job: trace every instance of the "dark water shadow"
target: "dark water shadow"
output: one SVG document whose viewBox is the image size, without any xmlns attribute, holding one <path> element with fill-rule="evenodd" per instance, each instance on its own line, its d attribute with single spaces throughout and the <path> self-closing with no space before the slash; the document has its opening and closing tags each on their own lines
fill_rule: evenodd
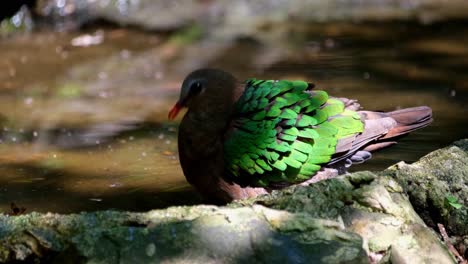
<svg viewBox="0 0 468 264">
<path fill-rule="evenodd" d="M 44 212 L 71 213 L 83 211 L 89 211 L 113 209 L 133 211 L 145 211 L 179 205 L 191 205 L 200 204 L 202 201 L 200 197 L 190 186 L 186 185 L 179 188 L 167 190 L 161 189 L 154 185 L 154 190 L 139 188 L 127 188 L 123 186 L 107 191 L 96 191 L 95 195 L 91 192 L 72 192 L 68 190 L 64 190 L 63 183 L 70 179 L 92 179 L 94 175 L 89 175 L 88 171 L 85 176 L 79 172 L 62 169 L 50 169 L 33 163 L 9 164 L 3 163 L 2 167 L 8 167 L 15 170 L 19 170 L 28 175 L 45 178 L 45 181 L 37 181 L 32 183 L 32 187 L 25 188 L 24 183 L 18 182 L 12 182 L 7 179 L 0 178 L 0 186 L 3 186 L 0 196 L 0 203 L 5 204 L 1 207 L 7 208 L 10 202 L 14 202 L 18 205 L 27 209 L 27 212 L 35 211 Z M 120 175 L 112 175 L 117 178 Z"/>
</svg>

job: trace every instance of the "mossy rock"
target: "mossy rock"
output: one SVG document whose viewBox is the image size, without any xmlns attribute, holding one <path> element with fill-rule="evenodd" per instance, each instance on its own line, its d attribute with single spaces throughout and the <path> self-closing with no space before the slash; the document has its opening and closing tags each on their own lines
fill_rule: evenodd
<svg viewBox="0 0 468 264">
<path fill-rule="evenodd" d="M 458 141 L 447 147 L 435 151 L 429 154 L 412 164 L 408 164 L 401 162 L 389 168 L 384 173 L 393 177 L 397 180 L 408 194 L 409 198 L 415 209 L 419 213 L 426 223 L 433 227 L 438 223 L 442 223 L 450 233 L 460 235 L 468 235 L 468 139 Z M 455 203 L 450 203 L 449 199 L 455 201 Z"/>
</svg>

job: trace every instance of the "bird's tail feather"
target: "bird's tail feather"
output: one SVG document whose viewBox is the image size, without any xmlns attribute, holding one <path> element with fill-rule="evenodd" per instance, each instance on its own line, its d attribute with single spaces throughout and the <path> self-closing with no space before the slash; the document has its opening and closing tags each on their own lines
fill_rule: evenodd
<svg viewBox="0 0 468 264">
<path fill-rule="evenodd" d="M 394 119 L 398 123 L 394 128 L 390 129 L 386 135 L 379 140 L 382 140 L 397 137 L 411 132 L 418 129 L 426 126 L 432 122 L 432 108 L 425 106 L 420 106 L 418 107 L 408 108 L 385 113 L 388 116 Z"/>
<path fill-rule="evenodd" d="M 363 132 L 349 137 L 340 139 L 337 144 L 335 156 L 328 164 L 333 164 L 352 157 L 358 150 L 369 151 L 375 151 L 397 143 L 393 139 L 428 125 L 432 122 L 432 109 L 426 106 L 420 106 L 418 107 L 408 108 L 390 112 L 358 111 L 365 122 L 365 127 Z"/>
</svg>

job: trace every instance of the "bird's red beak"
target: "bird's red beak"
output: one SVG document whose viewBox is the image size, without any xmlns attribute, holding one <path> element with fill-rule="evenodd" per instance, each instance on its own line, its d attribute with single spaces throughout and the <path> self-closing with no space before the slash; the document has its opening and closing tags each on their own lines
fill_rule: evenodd
<svg viewBox="0 0 468 264">
<path fill-rule="evenodd" d="M 175 119 L 175 118 L 178 114 L 182 107 L 181 103 L 179 102 L 177 102 L 172 108 L 169 112 L 168 115 L 169 120 L 171 120 Z"/>
</svg>

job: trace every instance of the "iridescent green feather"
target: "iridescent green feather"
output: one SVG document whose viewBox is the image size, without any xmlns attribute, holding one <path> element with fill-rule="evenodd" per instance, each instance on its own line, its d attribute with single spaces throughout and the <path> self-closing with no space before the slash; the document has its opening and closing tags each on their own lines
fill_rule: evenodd
<svg viewBox="0 0 468 264">
<path fill-rule="evenodd" d="M 330 161 L 339 139 L 363 131 L 363 123 L 356 112 L 345 109 L 343 102 L 334 98 L 330 98 L 326 92 L 318 90 L 310 90 L 308 83 L 301 81 L 278 81 L 249 79 L 243 94 L 236 103 L 234 113 L 235 124 L 224 144 L 225 168 L 233 178 L 252 185 L 265 186 L 275 182 L 300 182 L 311 178 L 325 164 Z"/>
</svg>

